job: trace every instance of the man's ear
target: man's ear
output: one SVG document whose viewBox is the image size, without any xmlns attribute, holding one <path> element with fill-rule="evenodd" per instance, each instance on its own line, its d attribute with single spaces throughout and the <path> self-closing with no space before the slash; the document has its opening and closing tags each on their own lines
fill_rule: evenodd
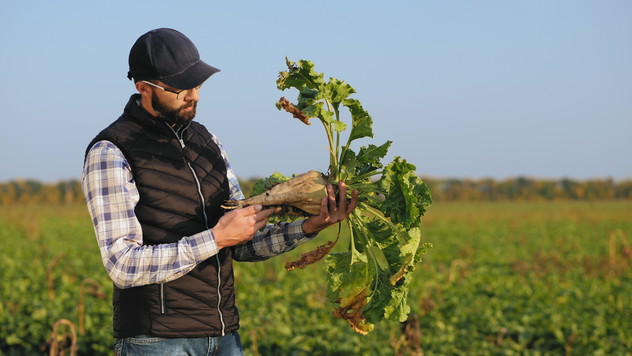
<svg viewBox="0 0 632 356">
<path fill-rule="evenodd" d="M 151 96 L 151 91 L 150 86 L 145 83 L 139 81 L 135 83 L 135 86 L 138 92 L 143 96 Z"/>
<path fill-rule="evenodd" d="M 157 116 L 157 113 L 154 111 L 152 101 L 152 90 L 151 86 L 140 81 L 135 83 L 135 87 L 141 96 L 141 106 L 148 112 L 153 116 Z"/>
</svg>

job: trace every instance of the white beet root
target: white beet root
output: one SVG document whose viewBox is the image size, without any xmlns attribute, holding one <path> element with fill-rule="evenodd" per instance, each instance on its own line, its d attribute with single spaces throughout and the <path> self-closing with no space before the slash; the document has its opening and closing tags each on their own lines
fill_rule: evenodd
<svg viewBox="0 0 632 356">
<path fill-rule="evenodd" d="M 290 207 L 298 209 L 308 215 L 319 215 L 322 198 L 327 195 L 326 187 L 328 183 L 327 177 L 320 172 L 312 170 L 296 176 L 285 182 L 276 185 L 265 192 L 251 198 L 240 200 L 228 200 L 222 207 L 226 209 L 235 209 L 258 204 L 267 207 Z"/>
</svg>

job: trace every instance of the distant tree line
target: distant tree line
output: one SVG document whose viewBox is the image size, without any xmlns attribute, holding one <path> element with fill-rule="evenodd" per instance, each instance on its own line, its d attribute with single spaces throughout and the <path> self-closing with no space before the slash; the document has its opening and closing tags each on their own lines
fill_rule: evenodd
<svg viewBox="0 0 632 356">
<path fill-rule="evenodd" d="M 439 201 L 507 201 L 511 200 L 530 201 L 578 200 L 607 200 L 632 199 L 632 179 L 620 181 L 609 179 L 576 180 L 566 178 L 557 180 L 551 179 L 536 179 L 523 177 L 501 180 L 487 179 L 446 179 L 424 178 L 425 183 L 429 186 L 434 200 Z"/>
<path fill-rule="evenodd" d="M 434 201 L 509 201 L 513 200 L 528 201 L 579 200 L 609 200 L 632 199 L 632 180 L 617 181 L 610 179 L 576 180 L 566 178 L 557 180 L 549 179 L 537 179 L 521 177 L 500 180 L 490 179 L 466 179 L 421 177 L 429 187 Z M 21 204 L 51 204 L 55 205 L 70 204 L 85 204 L 79 180 L 70 180 L 53 183 L 45 183 L 35 180 L 14 180 L 0 183 L 0 205 Z M 257 179 L 239 180 L 247 197 L 252 186 Z"/>
<path fill-rule="evenodd" d="M 0 183 L 0 205 L 21 204 L 45 204 L 62 205 L 85 203 L 81 188 L 80 181 L 76 180 L 61 181 L 56 183 L 45 183 L 35 180 L 24 180 L 20 179 L 7 182 Z"/>
</svg>

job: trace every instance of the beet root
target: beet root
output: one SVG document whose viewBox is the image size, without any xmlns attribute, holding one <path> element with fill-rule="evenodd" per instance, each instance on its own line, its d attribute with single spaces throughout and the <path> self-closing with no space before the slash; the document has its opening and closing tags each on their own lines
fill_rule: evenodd
<svg viewBox="0 0 632 356">
<path fill-rule="evenodd" d="M 298 175 L 285 182 L 277 184 L 265 192 L 250 198 L 241 200 L 228 200 L 222 207 L 226 209 L 234 209 L 241 208 L 252 205 L 261 205 L 265 207 L 273 207 L 292 208 L 297 209 L 306 216 L 311 215 L 319 215 L 322 198 L 327 196 L 327 192 L 326 187 L 328 183 L 327 177 L 320 172 L 314 170 Z"/>
</svg>

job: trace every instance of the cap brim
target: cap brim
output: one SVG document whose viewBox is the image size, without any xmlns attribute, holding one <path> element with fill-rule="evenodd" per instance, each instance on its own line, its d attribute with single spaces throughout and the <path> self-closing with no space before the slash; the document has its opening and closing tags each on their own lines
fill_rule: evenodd
<svg viewBox="0 0 632 356">
<path fill-rule="evenodd" d="M 162 82 L 174 88 L 184 90 L 194 88 L 205 82 L 210 76 L 220 71 L 219 69 L 209 65 L 200 60 L 198 63 L 190 67 L 180 74 L 169 77 L 158 79 Z"/>
</svg>

